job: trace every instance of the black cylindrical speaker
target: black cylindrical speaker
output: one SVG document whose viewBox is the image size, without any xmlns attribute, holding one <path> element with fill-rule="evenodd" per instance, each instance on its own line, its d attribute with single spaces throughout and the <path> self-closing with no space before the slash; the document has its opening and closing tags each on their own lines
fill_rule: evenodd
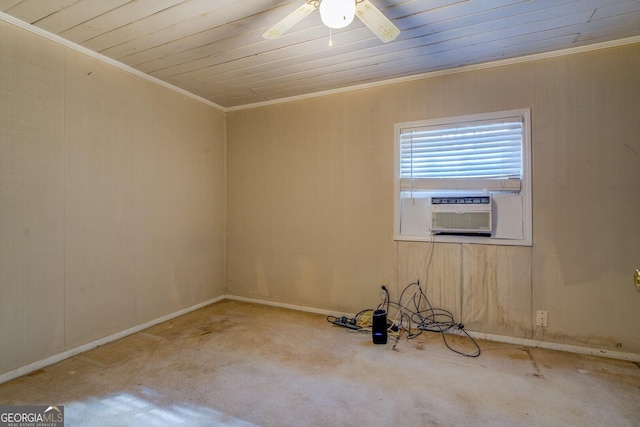
<svg viewBox="0 0 640 427">
<path fill-rule="evenodd" d="M 386 310 L 382 309 L 378 309 L 373 312 L 372 327 L 372 338 L 374 344 L 386 344 L 387 340 L 387 314 Z"/>
</svg>

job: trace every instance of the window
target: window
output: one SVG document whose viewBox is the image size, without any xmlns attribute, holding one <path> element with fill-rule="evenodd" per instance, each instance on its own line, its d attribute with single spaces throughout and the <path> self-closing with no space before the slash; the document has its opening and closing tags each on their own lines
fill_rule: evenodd
<svg viewBox="0 0 640 427">
<path fill-rule="evenodd" d="M 489 244 L 532 245 L 531 206 L 530 136 L 530 110 L 525 109 L 396 124 L 395 129 L 396 162 L 395 230 L 395 240 L 430 240 L 448 242 L 465 242 Z M 489 233 L 442 233 L 442 230 L 431 229 L 432 207 L 444 197 L 471 202 L 475 200 L 485 200 L 490 196 L 491 225 Z"/>
</svg>

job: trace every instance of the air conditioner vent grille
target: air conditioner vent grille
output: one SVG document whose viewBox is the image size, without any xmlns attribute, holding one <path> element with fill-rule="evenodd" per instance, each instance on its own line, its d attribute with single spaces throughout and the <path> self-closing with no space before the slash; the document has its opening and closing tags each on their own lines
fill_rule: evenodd
<svg viewBox="0 0 640 427">
<path fill-rule="evenodd" d="M 444 198 L 432 198 L 431 204 L 430 225 L 431 232 L 434 234 L 476 234 L 487 235 L 492 233 L 492 206 L 490 197 L 470 198 L 472 197 L 452 198 Z"/>
<path fill-rule="evenodd" d="M 463 212 L 459 213 L 455 212 L 434 212 L 432 216 L 432 229 L 437 230 L 480 231 L 491 232 L 490 221 L 491 216 L 489 212 Z"/>
</svg>

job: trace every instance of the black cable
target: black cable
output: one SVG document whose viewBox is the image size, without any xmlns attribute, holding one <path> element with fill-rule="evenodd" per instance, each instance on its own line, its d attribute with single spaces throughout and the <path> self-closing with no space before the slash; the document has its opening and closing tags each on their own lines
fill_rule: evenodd
<svg viewBox="0 0 640 427">
<path fill-rule="evenodd" d="M 381 289 L 385 292 L 385 296 L 382 303 L 377 307 L 380 308 L 386 303 L 386 310 L 387 314 L 389 313 L 390 303 L 390 297 L 389 293 L 387 289 L 384 285 L 382 285 Z"/>
<path fill-rule="evenodd" d="M 425 331 L 436 332 L 441 334 L 445 346 L 455 353 L 470 357 L 478 357 L 481 352 L 477 343 L 464 329 L 464 325 L 455 322 L 453 314 L 445 309 L 436 308 L 434 309 L 422 288 L 419 280 L 410 284 L 403 289 L 397 303 L 387 300 L 387 312 L 391 305 L 399 311 L 399 319 L 400 325 L 406 325 L 407 339 L 412 339 L 418 337 Z M 445 334 L 460 331 L 472 342 L 476 349 L 474 353 L 467 353 L 457 350 L 450 345 Z M 417 287 L 411 299 L 405 302 L 405 294 L 414 287 Z M 387 296 L 386 288 L 383 288 Z"/>
<path fill-rule="evenodd" d="M 409 339 L 419 336 L 424 330 L 440 333 L 444 343 L 447 348 L 456 353 L 469 357 L 478 357 L 481 353 L 479 346 L 475 340 L 464 329 L 464 325 L 460 323 L 456 323 L 452 313 L 443 309 L 434 309 L 418 281 L 403 289 L 403 295 L 408 287 L 414 285 L 418 287 L 412 298 L 416 311 L 411 314 L 417 318 L 413 320 L 418 326 L 419 332 L 408 336 Z M 476 349 L 475 353 L 467 353 L 454 349 L 447 340 L 446 332 L 462 331 L 467 338 L 472 342 Z M 425 310 L 419 310 L 423 301 L 428 308 Z M 423 313 L 427 313 L 426 317 Z"/>
<path fill-rule="evenodd" d="M 386 307 L 388 319 L 390 319 L 390 308 L 398 310 L 398 324 L 389 322 L 388 328 L 403 328 L 407 333 L 407 339 L 412 339 L 421 335 L 424 331 L 440 333 L 446 347 L 456 353 L 468 357 L 478 357 L 482 353 L 475 339 L 468 334 L 462 323 L 456 323 L 453 315 L 450 311 L 439 308 L 433 308 L 418 280 L 408 285 L 402 290 L 398 302 L 391 301 L 389 293 L 385 286 L 381 286 L 385 294 L 382 302 L 378 305 L 378 309 Z M 375 310 L 371 309 L 365 309 L 356 314 L 353 318 L 331 316 L 327 316 L 327 321 L 336 325 L 346 327 L 353 330 L 368 331 L 357 324 L 364 313 Z M 475 347 L 475 352 L 467 353 L 453 348 L 447 339 L 446 333 L 462 332 Z M 406 292 L 413 287 L 417 287 L 410 300 L 403 303 Z"/>
<path fill-rule="evenodd" d="M 358 322 L 364 313 L 369 311 L 373 311 L 373 309 L 366 309 L 362 310 L 353 317 L 351 318 L 345 317 L 347 316 L 337 317 L 329 314 L 326 318 L 328 322 L 333 324 L 337 326 L 341 326 L 352 330 L 363 331 L 367 331 L 363 327 L 358 324 Z"/>
</svg>

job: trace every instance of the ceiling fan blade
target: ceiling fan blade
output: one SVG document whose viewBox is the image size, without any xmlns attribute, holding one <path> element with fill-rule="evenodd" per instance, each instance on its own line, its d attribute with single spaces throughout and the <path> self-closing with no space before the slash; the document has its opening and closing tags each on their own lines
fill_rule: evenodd
<svg viewBox="0 0 640 427">
<path fill-rule="evenodd" d="M 357 1 L 356 8 L 356 16 L 377 36 L 385 43 L 392 41 L 400 34 L 400 30 L 376 7 L 368 0 Z"/>
<path fill-rule="evenodd" d="M 311 13 L 317 9 L 318 2 L 311 2 L 305 1 L 305 3 L 277 23 L 263 34 L 262 37 L 266 39 L 272 39 L 280 36 Z"/>
</svg>

